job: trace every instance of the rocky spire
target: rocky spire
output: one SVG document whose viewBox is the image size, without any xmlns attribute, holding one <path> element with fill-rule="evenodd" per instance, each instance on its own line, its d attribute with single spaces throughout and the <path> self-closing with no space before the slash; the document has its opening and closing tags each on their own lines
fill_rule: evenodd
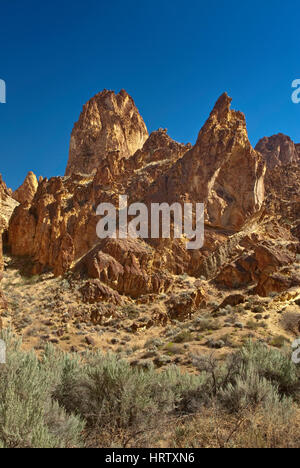
<svg viewBox="0 0 300 468">
<path fill-rule="evenodd" d="M 119 152 L 119 158 L 127 158 L 143 147 L 143 145 L 148 137 L 148 132 L 145 124 L 137 109 L 133 100 L 125 90 L 121 90 L 119 94 L 116 94 L 112 91 L 105 90 L 92 98 L 83 108 L 78 121 L 74 126 L 71 137 L 69 155 L 69 159 L 66 171 L 66 176 L 76 172 L 88 174 L 91 173 L 98 168 L 100 162 L 107 157 L 110 152 Z"/>
<path fill-rule="evenodd" d="M 231 99 L 225 92 L 218 100 L 204 126 L 200 131 L 195 146 L 182 157 L 167 173 L 163 175 L 146 198 L 172 202 L 181 201 L 204 203 L 206 222 L 212 226 L 235 230 L 240 228 L 247 219 L 261 208 L 264 200 L 264 182 L 265 166 L 260 154 L 255 151 L 249 142 L 244 114 L 230 109 Z"/>
<path fill-rule="evenodd" d="M 19 202 L 20 204 L 27 203 L 25 202 L 31 203 L 32 200 L 37 190 L 38 186 L 38 182 L 36 177 L 34 173 L 29 171 L 23 183 L 17 190 L 13 192 L 13 198 Z"/>
</svg>

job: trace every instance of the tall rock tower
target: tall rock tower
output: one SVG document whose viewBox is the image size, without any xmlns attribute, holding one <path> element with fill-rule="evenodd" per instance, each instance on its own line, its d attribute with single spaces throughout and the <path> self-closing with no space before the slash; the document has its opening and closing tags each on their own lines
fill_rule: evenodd
<svg viewBox="0 0 300 468">
<path fill-rule="evenodd" d="M 74 126 L 71 137 L 69 154 L 69 158 L 66 171 L 66 176 L 76 172 L 87 174 L 91 173 L 99 167 L 99 162 L 107 157 L 110 152 L 119 153 L 118 158 L 127 158 L 143 147 L 143 145 L 148 137 L 148 132 L 146 126 L 135 105 L 134 101 L 125 90 L 121 90 L 117 95 L 113 91 L 105 90 L 92 98 L 83 108 L 78 121 Z"/>
</svg>

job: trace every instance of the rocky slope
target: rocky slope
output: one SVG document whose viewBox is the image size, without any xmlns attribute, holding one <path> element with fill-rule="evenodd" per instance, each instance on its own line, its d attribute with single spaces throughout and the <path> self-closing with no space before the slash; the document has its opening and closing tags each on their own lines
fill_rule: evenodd
<svg viewBox="0 0 300 468">
<path fill-rule="evenodd" d="M 131 201 L 206 202 L 206 222 L 213 228 L 231 231 L 238 230 L 250 218 L 261 209 L 264 198 L 264 175 L 265 167 L 259 154 L 255 152 L 249 143 L 244 116 L 240 113 L 230 110 L 230 99 L 224 94 L 218 101 L 208 120 L 200 132 L 196 145 L 192 148 L 176 143 L 162 130 L 152 133 L 142 148 L 128 158 L 121 158 L 119 153 L 112 154 L 102 159 L 95 175 L 86 176 L 77 174 L 63 178 L 55 178 L 41 182 L 32 203 L 17 208 L 11 221 L 9 232 L 9 241 L 14 255 L 29 255 L 34 263 L 33 272 L 40 273 L 46 268 L 52 268 L 57 276 L 66 272 L 74 262 L 84 255 L 97 244 L 95 207 L 101 202 L 111 202 L 116 205 L 119 194 L 127 193 Z M 168 270 L 169 274 L 179 273 L 181 268 L 177 264 L 186 264 L 181 273 L 194 271 L 194 264 L 202 254 L 198 252 L 189 255 L 181 241 L 163 241 L 157 243 L 151 255 L 154 259 L 155 268 Z M 211 251 L 222 236 L 217 231 L 207 235 L 207 249 Z M 137 252 L 141 247 L 142 241 L 134 240 Z M 121 252 L 123 247 L 119 246 L 115 252 Z M 229 234 L 223 233 L 224 240 Z M 154 246 L 150 238 L 147 242 Z M 114 257 L 115 262 L 121 260 Z M 145 293 L 143 288 L 139 294 Z M 132 242 L 131 249 L 135 251 Z"/>
<path fill-rule="evenodd" d="M 29 174 L 21 188 L 14 195 L 20 201 L 9 222 L 8 241 L 14 259 L 8 259 L 15 276 L 17 270 L 38 276 L 33 286 L 26 282 L 20 286 L 29 302 L 30 294 L 37 286 L 43 298 L 43 305 L 47 310 L 48 285 L 56 298 L 55 327 L 60 336 L 47 332 L 51 340 L 57 340 L 66 335 L 79 347 L 83 345 L 78 336 L 80 323 L 88 323 L 86 331 L 93 339 L 84 337 L 84 345 L 101 347 L 101 341 L 96 336 L 100 327 L 103 333 L 110 326 L 107 340 L 112 340 L 118 329 L 138 337 L 142 346 L 156 334 L 163 333 L 163 341 L 168 340 L 167 327 L 177 327 L 174 333 L 181 333 L 176 323 L 181 322 L 191 327 L 191 336 L 194 348 L 226 347 L 223 327 L 233 336 L 239 330 L 238 342 L 246 337 L 250 330 L 259 330 L 258 337 L 263 340 L 264 328 L 253 326 L 252 314 L 256 312 L 256 321 L 270 328 L 269 340 L 281 330 L 278 313 L 296 306 L 300 298 L 299 247 L 300 233 L 299 146 L 283 135 L 265 138 L 253 150 L 247 135 L 245 116 L 241 112 L 230 110 L 231 100 L 226 93 L 219 98 L 193 147 L 171 140 L 166 130 L 160 129 L 149 135 L 132 99 L 124 90 L 119 94 L 104 90 L 86 105 L 72 133 L 69 159 L 66 176 L 40 180 Z M 186 250 L 186 239 L 98 239 L 96 233 L 96 207 L 102 202 L 109 202 L 117 206 L 119 194 L 127 194 L 130 202 L 205 203 L 205 239 L 203 249 Z M 208 320 L 211 330 L 217 317 L 222 322 L 209 341 L 205 336 L 200 338 L 197 321 Z M 7 271 L 5 283 L 10 292 L 19 281 Z M 27 268 L 17 267 L 19 259 Z M 225 318 L 228 306 L 230 317 Z"/>
</svg>

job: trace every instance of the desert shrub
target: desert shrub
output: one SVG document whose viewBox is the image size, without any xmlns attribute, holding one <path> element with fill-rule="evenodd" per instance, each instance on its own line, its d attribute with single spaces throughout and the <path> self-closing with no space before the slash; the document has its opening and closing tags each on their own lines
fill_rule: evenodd
<svg viewBox="0 0 300 468">
<path fill-rule="evenodd" d="M 184 348 L 179 344 L 177 344 L 170 342 L 165 345 L 164 350 L 166 351 L 168 355 L 176 355 L 183 354 L 184 352 Z"/>
<path fill-rule="evenodd" d="M 200 412 L 193 416 L 179 420 L 173 429 L 170 438 L 172 448 L 204 448 L 208 447 L 213 448 L 298 448 L 300 442 L 299 431 L 300 427 L 299 422 L 299 414 L 295 413 L 287 418 L 282 419 L 281 415 L 277 415 L 270 417 L 266 416 L 265 410 L 257 408 L 257 411 L 247 410 L 237 413 L 228 414 L 227 412 L 213 408 L 202 408 Z"/>
<path fill-rule="evenodd" d="M 34 353 L 25 353 L 20 350 L 20 341 L 13 338 L 11 334 L 2 332 L 0 336 L 7 344 L 7 364 L 0 366 L 0 442 L 3 447 L 8 448 L 54 448 L 75 447 L 80 445 L 80 435 L 84 426 L 83 422 L 77 416 L 69 414 L 52 399 L 51 391 L 57 377 L 53 373 L 53 369 L 41 364 Z"/>
<path fill-rule="evenodd" d="M 273 412 L 275 407 L 280 411 L 292 404 L 288 397 L 298 400 L 300 389 L 298 367 L 291 361 L 291 351 L 281 351 L 269 348 L 263 344 L 248 341 L 243 348 L 228 357 L 225 362 L 218 362 L 213 355 L 207 356 L 194 356 L 194 364 L 201 375 L 205 375 L 201 388 L 192 390 L 188 389 L 182 394 L 181 406 L 182 412 L 195 412 L 204 405 L 209 406 L 216 402 L 229 411 L 239 411 L 245 407 L 261 404 L 265 407 L 272 407 Z"/>
<path fill-rule="evenodd" d="M 265 378 L 260 376 L 253 364 L 248 366 L 238 375 L 233 383 L 229 383 L 225 388 L 221 389 L 218 395 L 218 398 L 221 404 L 230 412 L 238 412 L 250 408 L 263 407 L 270 415 L 282 408 L 282 415 L 286 414 L 287 415 L 292 406 L 292 401 L 285 397 L 281 398 L 277 389 L 272 383 Z"/>
<path fill-rule="evenodd" d="M 256 329 L 260 328 L 261 324 L 258 322 L 252 319 L 249 319 L 246 323 L 246 327 L 251 330 L 258 330 Z"/>
<path fill-rule="evenodd" d="M 300 377 L 299 367 L 294 364 L 291 359 L 291 351 L 287 348 L 283 350 L 272 349 L 261 343 L 256 343 L 250 340 L 238 353 L 243 364 L 249 367 L 254 366 L 260 377 L 264 377 L 278 388 L 280 395 L 292 396 L 297 399 L 299 395 L 300 387 L 299 377 Z"/>
<path fill-rule="evenodd" d="M 146 370 L 131 367 L 127 361 L 118 360 L 114 354 L 104 355 L 98 352 L 93 357 L 89 356 L 83 366 L 81 374 L 75 375 L 73 371 L 64 374 L 63 384 L 57 390 L 55 395 L 58 400 L 68 411 L 77 413 L 86 421 L 90 432 L 125 431 L 129 433 L 138 433 L 147 431 L 151 428 L 155 427 L 175 412 L 179 405 L 183 395 L 188 389 L 195 390 L 201 386 L 203 377 L 183 374 L 180 370 L 174 366 L 159 374 L 152 366 Z"/>
<path fill-rule="evenodd" d="M 272 338 L 269 342 L 270 345 L 277 348 L 281 348 L 284 347 L 289 340 L 284 336 L 282 335 L 278 335 L 273 337 Z"/>
<path fill-rule="evenodd" d="M 58 387 L 55 394 L 57 399 L 70 411 L 75 411 L 88 421 L 89 427 L 104 427 L 108 425 L 113 425 L 119 428 L 125 428 L 143 423 L 147 424 L 158 412 L 170 412 L 174 405 L 173 395 L 167 386 L 163 389 L 160 385 L 160 378 L 153 368 L 147 371 L 132 368 L 126 360 L 118 360 L 114 354 L 105 355 L 99 352 L 92 356 L 88 356 L 86 363 L 82 365 L 80 372 L 75 373 L 72 369 L 64 370 L 62 384 Z"/>
<path fill-rule="evenodd" d="M 200 332 L 206 331 L 209 330 L 217 330 L 221 328 L 220 322 L 217 320 L 204 316 L 202 317 L 198 317 L 196 321 L 195 319 L 195 325 Z"/>
<path fill-rule="evenodd" d="M 178 334 L 174 336 L 173 341 L 178 344 L 179 343 L 184 343 L 188 342 L 193 341 L 193 337 L 192 333 L 188 330 L 184 330 L 178 333 Z"/>
<path fill-rule="evenodd" d="M 300 313 L 295 310 L 295 311 L 288 312 L 282 315 L 281 324 L 284 329 L 288 331 L 293 333 L 298 334 L 298 330 L 300 323 Z"/>
<path fill-rule="evenodd" d="M 162 372 L 157 372 L 151 363 L 146 369 L 134 367 L 116 355 L 88 351 L 83 355 L 69 354 L 58 351 L 51 345 L 47 345 L 40 360 L 35 354 L 21 351 L 19 342 L 8 332 L 0 335 L 7 343 L 7 364 L 0 366 L 0 447 L 59 447 L 98 446 L 104 447 L 153 446 L 166 428 L 177 427 L 176 442 L 180 447 L 189 437 L 193 446 L 201 440 L 201 444 L 210 443 L 215 446 L 229 446 L 232 442 L 231 421 L 236 430 L 233 437 L 238 446 L 246 437 L 246 431 L 239 433 L 237 428 L 242 427 L 245 416 L 251 428 L 251 444 L 257 436 L 257 445 L 262 446 L 278 442 L 279 433 L 275 431 L 276 427 L 286 427 L 295 412 L 294 406 L 299 397 L 299 369 L 292 363 L 290 350 L 279 350 L 270 348 L 260 343 L 248 342 L 243 348 L 231 355 L 224 361 L 218 361 L 212 356 L 194 356 L 194 364 L 198 370 L 198 375 L 183 373 L 177 366 L 171 366 Z M 205 431 L 205 424 L 199 426 L 195 436 L 190 431 L 196 431 L 195 426 L 187 426 L 185 422 L 196 418 L 205 411 L 214 415 L 215 420 L 231 422 L 222 434 L 212 437 L 211 431 Z M 251 421 L 259 413 L 261 419 L 258 427 Z M 265 441 L 260 427 L 264 427 L 267 434 L 271 438 Z"/>
</svg>

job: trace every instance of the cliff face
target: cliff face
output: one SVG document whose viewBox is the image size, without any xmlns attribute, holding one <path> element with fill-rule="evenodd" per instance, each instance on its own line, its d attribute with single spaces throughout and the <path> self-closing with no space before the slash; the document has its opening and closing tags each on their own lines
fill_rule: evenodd
<svg viewBox="0 0 300 468">
<path fill-rule="evenodd" d="M 70 176 L 41 181 L 31 203 L 20 205 L 15 211 L 10 224 L 9 241 L 14 255 L 30 255 L 33 260 L 33 272 L 38 274 L 49 267 L 58 276 L 70 269 L 75 262 L 87 254 L 87 259 L 81 263 L 86 269 L 87 274 L 106 282 L 111 287 L 116 287 L 119 293 L 137 296 L 142 294 L 169 289 L 172 274 L 200 272 L 201 264 L 228 235 L 217 232 L 221 228 L 228 231 L 237 230 L 261 208 L 264 198 L 264 176 L 265 166 L 260 155 L 254 151 L 249 142 L 243 114 L 230 110 L 231 100 L 225 93 L 218 101 L 202 130 L 194 147 L 175 142 L 161 129 L 151 134 L 140 149 L 132 153 L 127 144 L 122 150 L 105 152 L 100 151 L 100 142 L 108 141 L 112 150 L 115 141 L 113 135 L 107 133 L 111 126 L 111 121 L 106 117 L 106 126 L 100 126 L 100 115 L 116 116 L 115 109 L 128 106 L 136 116 L 132 101 L 124 91 L 118 95 L 105 91 L 92 100 L 85 110 L 73 131 L 81 146 L 93 144 L 95 149 L 99 149 L 98 159 L 93 159 L 97 173 L 88 175 L 74 173 Z M 129 245 L 116 239 L 105 245 L 109 250 L 105 251 L 96 235 L 96 223 L 95 208 L 102 202 L 109 202 L 117 206 L 119 194 L 128 194 L 130 203 L 139 201 L 152 202 L 204 202 L 206 207 L 206 221 L 213 230 L 207 234 L 204 251 L 188 252 L 181 240 L 149 239 L 145 242 L 138 239 L 131 240 Z M 91 123 L 90 105 L 93 109 L 105 109 L 104 113 L 98 112 L 99 120 L 94 129 L 84 124 Z M 70 166 L 72 160 L 83 170 L 82 161 L 83 153 L 78 153 L 68 164 L 67 174 L 71 171 Z M 119 113 L 117 121 L 123 129 L 129 128 L 127 114 L 121 118 Z M 138 140 L 140 144 L 146 135 L 142 124 L 134 128 L 144 136 Z M 91 171 L 90 159 L 85 159 Z"/>
<path fill-rule="evenodd" d="M 11 197 L 11 192 L 3 181 L 1 174 L 0 175 L 0 283 L 2 279 L 2 271 L 4 266 L 3 257 L 3 235 L 8 228 L 9 221 L 12 213 L 18 203 Z M 3 293 L 0 288 L 0 331 L 2 327 L 1 311 L 7 308 L 7 303 Z"/>
<path fill-rule="evenodd" d="M 3 254 L 2 235 L 8 228 L 10 218 L 15 208 L 18 204 L 12 197 L 12 193 L 10 189 L 8 189 L 6 185 L 3 181 L 1 174 L 0 177 L 0 272 L 3 267 Z"/>
<path fill-rule="evenodd" d="M 242 113 L 230 110 L 231 99 L 224 93 L 217 102 L 209 118 L 200 132 L 195 146 L 188 152 L 168 171 L 160 179 L 148 195 L 148 199 L 172 202 L 176 201 L 205 203 L 205 217 L 206 223 L 212 226 L 235 230 L 239 229 L 249 217 L 261 209 L 264 199 L 264 185 L 265 165 L 260 155 L 252 148 L 247 135 L 245 118 Z"/>
<path fill-rule="evenodd" d="M 300 145 L 295 145 L 289 136 L 279 133 L 281 134 L 274 135 L 270 137 L 265 137 L 258 142 L 255 149 L 261 153 L 269 169 L 274 169 L 278 165 L 297 164 L 300 162 Z"/>
<path fill-rule="evenodd" d="M 117 95 L 112 91 L 105 90 L 91 99 L 83 108 L 78 121 L 74 126 L 71 137 L 69 155 L 69 159 L 66 171 L 66 176 L 76 172 L 87 174 L 91 173 L 98 168 L 100 163 L 111 153 L 118 153 L 118 158 L 127 158 L 132 155 L 143 146 L 148 136 L 147 128 L 135 105 L 133 100 L 126 91 L 122 90 Z"/>
<path fill-rule="evenodd" d="M 118 157 L 118 153 L 114 157 L 107 157 L 101 161 L 95 175 L 86 175 L 74 174 L 68 177 L 56 177 L 49 180 L 45 179 L 40 182 L 35 196 L 30 203 L 20 205 L 16 210 L 11 220 L 9 232 L 9 241 L 13 254 L 18 256 L 27 255 L 32 257 L 34 265 L 32 272 L 41 273 L 44 269 L 51 268 L 57 276 L 62 274 L 70 268 L 73 262 L 84 255 L 99 242 L 96 233 L 96 226 L 98 219 L 95 215 L 95 209 L 102 202 L 109 202 L 118 207 L 118 195 L 127 193 L 131 201 L 141 200 L 147 190 L 153 182 L 159 176 L 189 149 L 189 146 L 175 142 L 163 131 L 159 130 L 150 135 L 143 148 L 127 159 Z M 136 239 L 137 251 L 139 251 L 139 241 Z"/>
</svg>

